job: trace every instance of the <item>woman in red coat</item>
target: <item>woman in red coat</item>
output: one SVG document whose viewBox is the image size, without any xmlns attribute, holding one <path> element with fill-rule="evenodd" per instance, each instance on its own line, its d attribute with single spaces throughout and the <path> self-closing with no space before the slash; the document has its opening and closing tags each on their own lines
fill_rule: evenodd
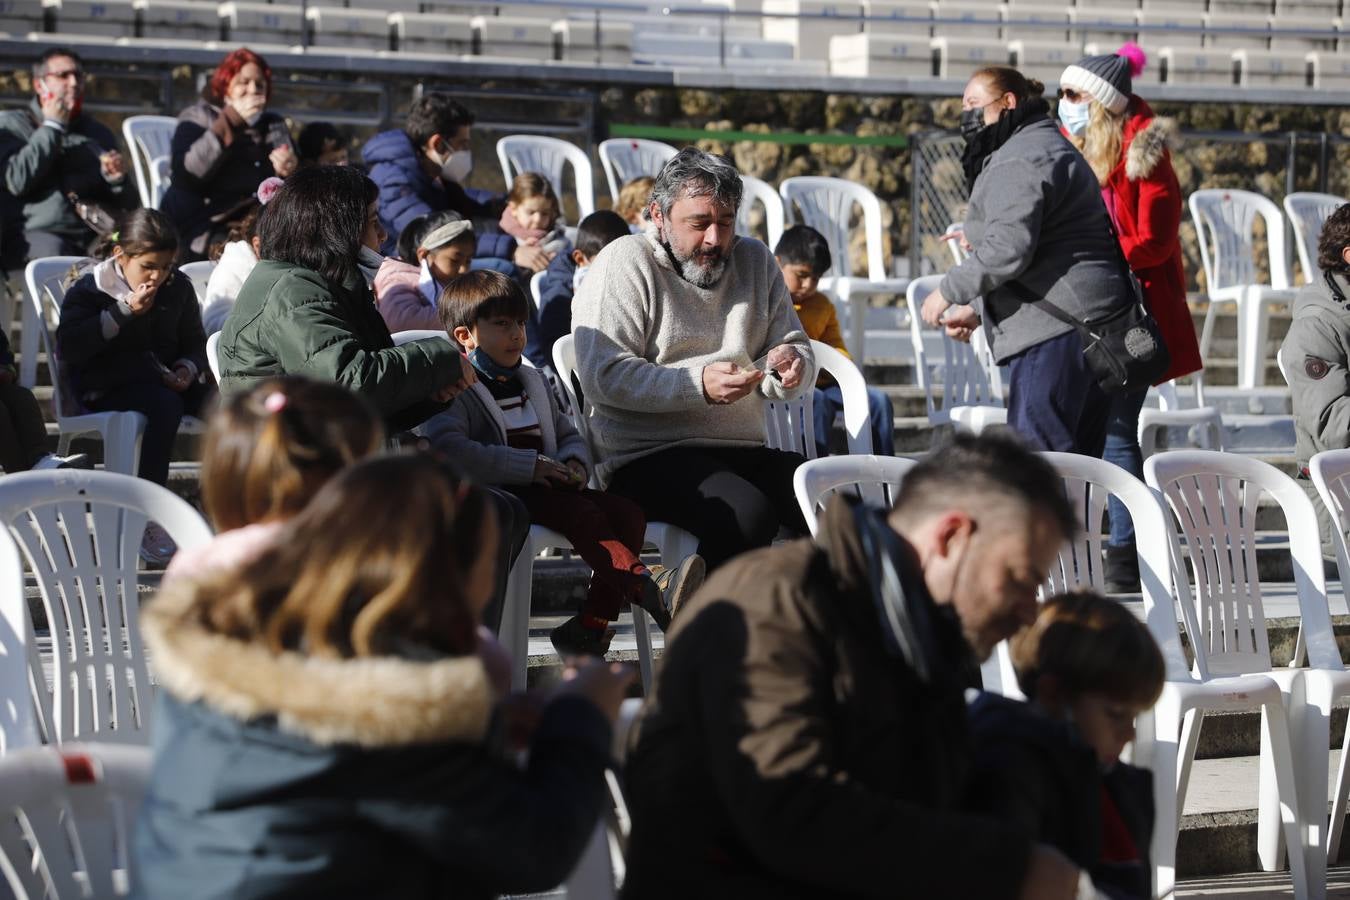
<svg viewBox="0 0 1350 900">
<path fill-rule="evenodd" d="M 1146 59 L 1143 49 L 1129 42 L 1116 53 L 1086 57 L 1063 71 L 1057 112 L 1063 128 L 1093 168 L 1102 187 L 1103 199 L 1118 233 L 1125 259 L 1142 285 L 1146 305 L 1157 320 L 1172 361 L 1163 382 L 1202 369 L 1198 343 L 1188 307 L 1178 230 L 1182 213 L 1182 196 L 1167 147 L 1176 130 L 1172 120 L 1156 118 L 1146 102 L 1132 93 L 1132 78 L 1142 72 Z M 1138 422 L 1146 391 L 1114 395 L 1103 458 L 1142 478 L 1142 459 L 1137 437 Z M 1106 554 L 1106 576 L 1109 590 L 1138 590 L 1138 573 L 1133 528 L 1124 507 L 1113 499 L 1109 507 L 1111 535 Z"/>
</svg>

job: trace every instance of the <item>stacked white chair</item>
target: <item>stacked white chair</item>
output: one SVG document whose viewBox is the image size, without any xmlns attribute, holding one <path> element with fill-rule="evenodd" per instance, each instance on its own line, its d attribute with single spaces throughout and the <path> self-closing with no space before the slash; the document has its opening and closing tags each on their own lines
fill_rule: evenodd
<svg viewBox="0 0 1350 900">
<path fill-rule="evenodd" d="M 0 522 L 16 539 L 38 583 L 53 640 L 52 661 L 54 673 L 48 701 L 46 686 L 36 692 L 39 719 L 46 724 L 50 744 L 75 740 L 148 744 L 154 699 L 139 627 L 138 553 L 146 524 L 157 522 L 183 550 L 205 545 L 212 537 L 211 529 L 196 510 L 165 488 L 128 475 L 84 470 L 49 470 L 6 475 L 0 482 Z"/>
<path fill-rule="evenodd" d="M 664 165 L 678 153 L 677 149 L 663 142 L 634 138 L 619 138 L 602 141 L 599 147 L 599 155 L 607 180 L 613 202 L 617 203 L 622 186 L 633 179 L 644 176 L 656 176 Z"/>
<path fill-rule="evenodd" d="M 171 116 L 149 115 L 138 115 L 126 118 L 123 122 L 123 135 L 131 156 L 141 202 L 144 207 L 157 209 L 168 186 L 168 180 L 164 175 L 169 169 L 167 164 L 171 157 L 171 141 L 179 120 Z"/>
<path fill-rule="evenodd" d="M 1331 194 L 1307 192 L 1295 192 L 1286 196 L 1283 202 L 1283 208 L 1293 228 L 1297 242 L 1296 247 L 1305 282 L 1309 284 L 1316 283 L 1321 277 L 1321 270 L 1317 264 L 1318 254 L 1318 244 L 1323 223 L 1338 208 L 1348 202 L 1345 198 Z"/>
<path fill-rule="evenodd" d="M 922 276 L 911 282 L 907 291 L 911 336 L 918 384 L 924 391 L 929 423 L 934 426 L 950 425 L 977 434 L 990 425 L 1006 425 L 1007 418 L 1001 372 L 994 360 L 981 328 L 975 331 L 969 344 L 950 339 L 940 328 L 936 331 L 942 343 L 944 358 L 941 373 L 942 404 L 938 405 L 933 395 L 935 384 L 929 367 L 923 323 L 920 314 L 923 301 L 941 282 L 942 276 Z"/>
<path fill-rule="evenodd" d="M 867 504 L 881 508 L 890 508 L 894 504 L 900 484 L 905 474 L 917 463 L 909 458 L 851 454 L 809 460 L 796 469 L 793 480 L 794 492 L 811 534 L 816 536 L 819 525 L 819 511 L 830 495 L 842 492 L 858 497 Z"/>
<path fill-rule="evenodd" d="M 1208 306 L 1200 340 L 1201 355 L 1208 357 L 1218 305 L 1233 303 L 1238 311 L 1238 387 L 1250 389 L 1264 384 L 1264 356 L 1269 304 L 1290 302 L 1294 295 L 1287 265 L 1284 218 L 1278 206 L 1262 195 L 1247 190 L 1207 189 L 1193 192 L 1188 199 L 1198 238 L 1206 281 Z M 1268 284 L 1258 281 L 1253 225 L 1258 216 L 1264 221 L 1270 276 Z"/>
<path fill-rule="evenodd" d="M 508 190 L 515 175 L 525 172 L 534 172 L 546 177 L 561 204 L 563 197 L 563 169 L 570 164 L 572 168 L 576 200 L 580 219 L 594 211 L 594 190 L 592 165 L 585 151 L 573 144 L 556 138 L 533 135 L 515 135 L 501 138 L 497 144 L 498 158 Z"/>
<path fill-rule="evenodd" d="M 834 275 L 821 280 L 820 290 L 831 293 L 848 307 L 848 346 L 851 356 L 861 364 L 865 364 L 866 296 L 878 294 L 902 294 L 910 282 L 906 278 L 888 278 L 883 257 L 883 238 L 881 205 L 875 194 L 860 185 L 840 178 L 803 176 L 785 179 L 780 185 L 787 221 L 791 223 L 799 220 L 821 232 L 830 249 Z M 861 209 L 866 243 L 867 269 L 865 274 L 855 274 L 852 269 L 850 237 L 852 233 L 851 223 L 855 205 Z"/>
</svg>

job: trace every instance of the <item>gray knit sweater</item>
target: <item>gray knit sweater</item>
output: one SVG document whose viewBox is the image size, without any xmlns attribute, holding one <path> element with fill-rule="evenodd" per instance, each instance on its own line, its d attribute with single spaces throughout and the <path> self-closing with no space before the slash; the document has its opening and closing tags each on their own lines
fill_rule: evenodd
<svg viewBox="0 0 1350 900">
<path fill-rule="evenodd" d="M 770 250 L 758 240 L 738 239 L 733 243 L 725 275 L 710 289 L 700 289 L 683 279 L 651 230 L 614 241 L 599 254 L 573 302 L 572 317 L 578 376 L 590 410 L 589 420 L 601 482 L 607 484 L 613 473 L 634 460 L 674 446 L 757 446 L 765 443 L 763 397 L 789 400 L 815 383 L 815 365 L 792 302 Z M 747 367 L 784 342 L 801 342 L 808 360 L 807 370 L 799 387 L 788 393 L 777 380 L 765 377 L 758 392 L 730 405 L 710 405 L 703 392 L 702 372 L 704 365 L 725 360 Z"/>
</svg>

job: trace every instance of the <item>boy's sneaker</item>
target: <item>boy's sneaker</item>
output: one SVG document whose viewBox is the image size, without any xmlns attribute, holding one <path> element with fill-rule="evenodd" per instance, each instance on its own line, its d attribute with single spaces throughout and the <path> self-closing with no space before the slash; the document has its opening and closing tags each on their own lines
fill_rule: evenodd
<svg viewBox="0 0 1350 900">
<path fill-rule="evenodd" d="M 151 567 L 162 569 L 167 565 L 177 551 L 176 544 L 164 529 L 156 523 L 151 522 L 146 525 L 139 553 L 141 559 Z"/>
<path fill-rule="evenodd" d="M 614 627 L 599 631 L 585 627 L 579 616 L 574 616 L 551 631 L 550 636 L 554 648 L 560 657 L 565 658 L 572 656 L 593 656 L 603 658 L 616 632 Z"/>
<path fill-rule="evenodd" d="M 680 562 L 676 567 L 668 569 L 657 564 L 649 568 L 651 579 L 644 588 L 639 604 L 653 619 L 663 631 L 667 630 L 671 622 L 683 604 L 703 583 L 706 572 L 706 564 L 699 554 L 692 554 Z"/>
</svg>

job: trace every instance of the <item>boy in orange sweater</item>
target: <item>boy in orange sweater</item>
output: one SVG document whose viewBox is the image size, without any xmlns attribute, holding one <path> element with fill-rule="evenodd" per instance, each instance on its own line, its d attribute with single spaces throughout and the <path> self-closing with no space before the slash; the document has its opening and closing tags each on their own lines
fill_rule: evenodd
<svg viewBox="0 0 1350 900">
<path fill-rule="evenodd" d="M 820 341 L 849 357 L 832 300 L 816 289 L 819 281 L 832 265 L 829 247 L 824 237 L 812 227 L 797 225 L 784 232 L 774 250 L 775 256 L 804 331 L 810 339 Z M 821 372 L 814 393 L 815 439 L 819 458 L 829 455 L 828 440 L 836 417 L 843 407 L 842 391 L 838 385 L 827 373 Z M 893 407 L 889 396 L 877 388 L 867 387 L 873 454 L 894 456 Z"/>
</svg>

